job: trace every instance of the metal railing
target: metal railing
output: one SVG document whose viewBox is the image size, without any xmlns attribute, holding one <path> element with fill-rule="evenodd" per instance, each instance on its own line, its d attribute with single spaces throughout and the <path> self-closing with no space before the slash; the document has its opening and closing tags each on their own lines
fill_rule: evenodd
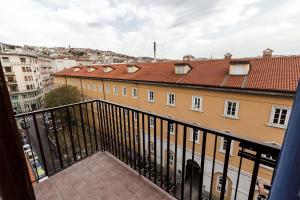
<svg viewBox="0 0 300 200">
<path fill-rule="evenodd" d="M 267 196 L 272 180 L 280 147 L 251 140 L 226 132 L 222 132 L 185 122 L 101 100 L 93 100 L 85 102 L 68 105 L 16 115 L 24 150 L 30 162 L 38 180 L 50 176 L 79 161 L 99 151 L 107 151 L 164 190 L 178 199 L 252 199 L 258 195 Z"/>
</svg>

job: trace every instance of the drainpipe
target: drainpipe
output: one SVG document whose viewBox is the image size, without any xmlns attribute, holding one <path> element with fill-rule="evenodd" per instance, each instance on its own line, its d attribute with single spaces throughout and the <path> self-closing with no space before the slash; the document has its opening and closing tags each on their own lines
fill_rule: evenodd
<svg viewBox="0 0 300 200">
<path fill-rule="evenodd" d="M 102 91 L 104 100 L 106 100 L 105 90 L 104 86 L 104 82 L 105 81 L 101 80 L 102 87 Z"/>
<path fill-rule="evenodd" d="M 82 98 L 84 102 L 84 98 L 82 84 L 82 79 L 80 77 L 79 81 L 80 79 L 81 90 Z"/>
<path fill-rule="evenodd" d="M 273 181 L 269 199 L 272 200 L 293 200 L 300 199 L 300 136 L 299 138 L 300 127 L 300 82 L 298 82 L 298 87 L 291 114 L 286 132 L 283 144 L 278 161 L 275 176 Z"/>
</svg>

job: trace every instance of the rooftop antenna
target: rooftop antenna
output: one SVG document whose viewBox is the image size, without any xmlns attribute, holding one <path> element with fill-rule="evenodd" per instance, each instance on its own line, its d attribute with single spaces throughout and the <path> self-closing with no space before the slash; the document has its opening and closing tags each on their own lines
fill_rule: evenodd
<svg viewBox="0 0 300 200">
<path fill-rule="evenodd" d="M 156 62 L 156 42 L 154 42 L 154 62 Z"/>
</svg>

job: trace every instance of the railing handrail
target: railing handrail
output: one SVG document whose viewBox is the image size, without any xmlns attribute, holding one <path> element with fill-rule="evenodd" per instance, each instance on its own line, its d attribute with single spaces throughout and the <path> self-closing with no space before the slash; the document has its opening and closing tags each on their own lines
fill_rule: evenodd
<svg viewBox="0 0 300 200">
<path fill-rule="evenodd" d="M 215 130 L 217 129 L 208 128 L 201 125 L 180 120 L 169 117 L 156 114 L 132 107 L 105 100 L 95 99 L 91 100 L 78 102 L 77 103 L 69 104 L 66 105 L 43 109 L 30 112 L 23 113 L 15 115 L 16 118 L 20 117 L 24 117 L 28 115 L 30 115 L 42 113 L 52 111 L 59 109 L 66 108 L 72 106 L 94 102 L 98 102 L 98 101 L 102 102 L 121 107 L 121 108 L 130 109 L 134 111 L 158 118 L 158 119 L 167 120 L 173 123 L 176 123 L 180 125 L 199 130 L 208 132 L 218 136 L 227 138 L 235 141 L 247 143 L 252 145 L 263 150 L 271 151 L 272 153 L 279 154 L 279 153 L 281 149 L 282 148 L 277 145 L 268 143 L 264 143 L 255 139 L 253 139 L 237 135 L 237 134 L 230 132 L 231 133 Z"/>
</svg>

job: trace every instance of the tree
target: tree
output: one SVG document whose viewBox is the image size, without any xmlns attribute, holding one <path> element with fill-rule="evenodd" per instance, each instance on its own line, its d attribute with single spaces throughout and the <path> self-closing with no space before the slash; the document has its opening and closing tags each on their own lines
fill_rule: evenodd
<svg viewBox="0 0 300 200">
<path fill-rule="evenodd" d="M 45 97 L 45 104 L 46 108 L 54 107 L 63 105 L 75 103 L 80 101 L 81 100 L 81 96 L 80 92 L 76 87 L 67 85 L 68 86 L 62 86 L 54 89 L 47 93 Z"/>
</svg>

